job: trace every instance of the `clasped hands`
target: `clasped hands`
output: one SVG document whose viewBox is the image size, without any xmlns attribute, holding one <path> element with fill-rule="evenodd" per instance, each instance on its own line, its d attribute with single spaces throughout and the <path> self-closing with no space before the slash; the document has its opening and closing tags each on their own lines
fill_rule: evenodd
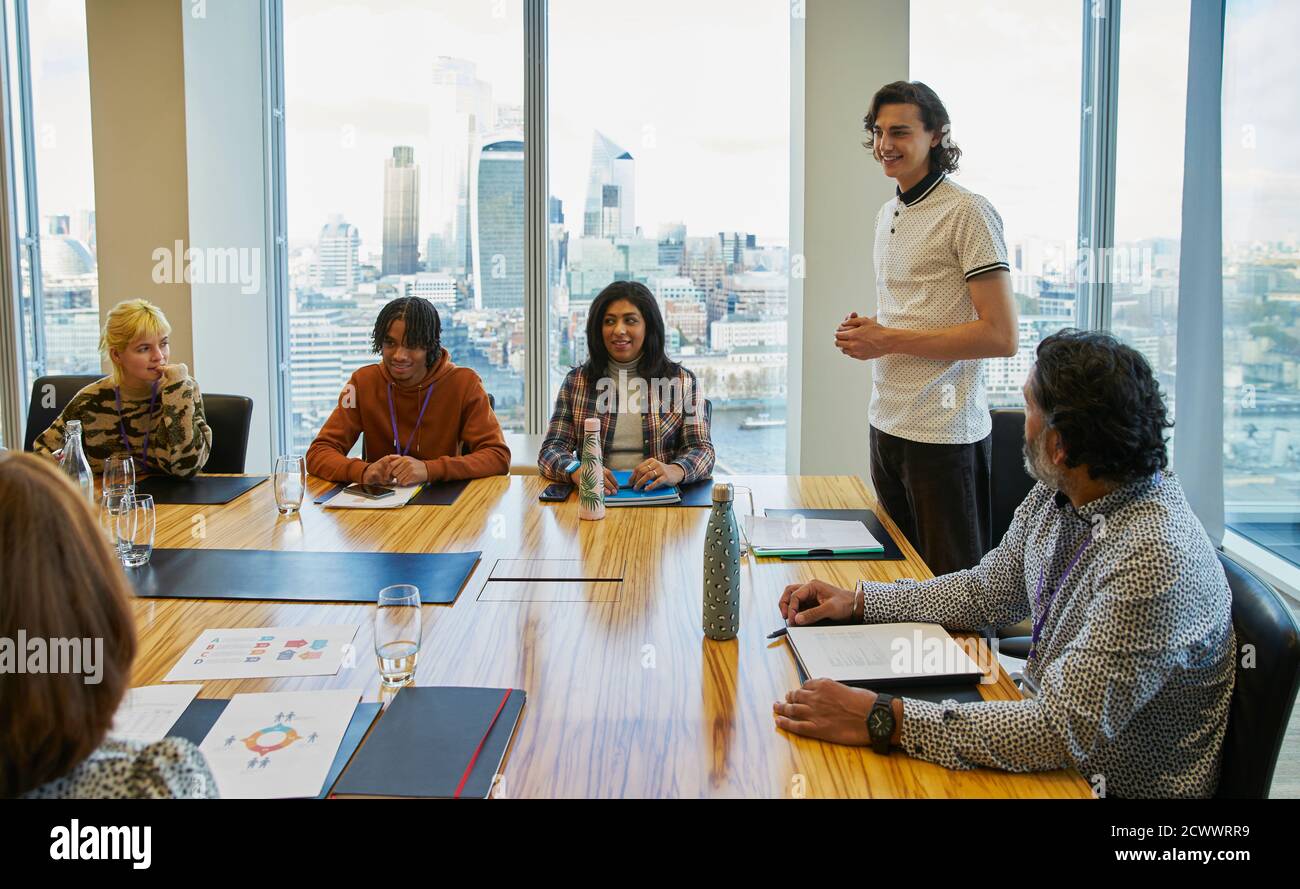
<svg viewBox="0 0 1300 889">
<path fill-rule="evenodd" d="M 873 316 L 860 316 L 852 311 L 836 329 L 835 345 L 845 355 L 861 360 L 869 360 L 891 353 L 888 341 L 890 329 L 879 324 Z"/>
<path fill-rule="evenodd" d="M 401 486 L 409 486 L 422 483 L 428 480 L 428 469 L 424 462 L 413 457 L 390 454 L 371 463 L 365 468 L 362 483 L 374 485 L 388 485 L 394 482 Z"/>
</svg>

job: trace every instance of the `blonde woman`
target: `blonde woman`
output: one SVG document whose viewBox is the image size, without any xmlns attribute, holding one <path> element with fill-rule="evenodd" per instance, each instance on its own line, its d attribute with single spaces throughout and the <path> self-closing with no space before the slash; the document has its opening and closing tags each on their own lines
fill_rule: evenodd
<svg viewBox="0 0 1300 889">
<path fill-rule="evenodd" d="M 65 424 L 70 420 L 81 421 L 84 451 L 94 473 L 101 473 L 105 459 L 114 453 L 129 452 L 135 459 L 137 469 L 183 477 L 195 476 L 207 462 L 212 444 L 212 433 L 205 419 L 201 395 L 185 364 L 169 364 L 170 325 L 161 310 L 144 299 L 120 302 L 107 314 L 99 350 L 113 365 L 113 373 L 85 387 L 72 398 L 55 421 L 34 443 L 35 453 L 57 456 L 63 447 Z"/>
</svg>

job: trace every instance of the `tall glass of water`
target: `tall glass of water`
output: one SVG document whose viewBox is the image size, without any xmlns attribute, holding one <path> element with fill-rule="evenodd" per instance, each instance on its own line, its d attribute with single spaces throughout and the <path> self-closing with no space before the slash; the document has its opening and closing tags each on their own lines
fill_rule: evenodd
<svg viewBox="0 0 1300 889">
<path fill-rule="evenodd" d="M 277 458 L 274 469 L 273 482 L 277 509 L 280 514 L 289 515 L 296 513 L 300 510 L 304 494 L 306 473 L 304 457 L 286 454 Z"/>
<path fill-rule="evenodd" d="M 381 679 L 386 687 L 393 688 L 408 684 L 414 677 L 421 641 L 421 603 L 419 589 L 413 585 L 402 584 L 385 587 L 379 591 L 374 622 L 374 641 Z"/>
<path fill-rule="evenodd" d="M 135 488 L 136 476 L 133 457 L 128 452 L 117 452 L 110 455 L 104 462 L 102 493 L 107 494 L 111 492 L 121 494 L 133 492 Z"/>
<path fill-rule="evenodd" d="M 119 554 L 124 567 L 140 567 L 147 563 L 151 556 L 155 534 L 156 523 L 153 497 L 149 495 L 137 495 L 133 493 L 124 496 L 116 521 Z"/>
<path fill-rule="evenodd" d="M 122 556 L 122 540 L 119 535 L 119 524 L 126 498 L 132 494 L 131 490 L 110 489 L 106 488 L 100 498 L 99 517 L 101 527 L 110 543 L 118 553 L 119 560 Z"/>
</svg>

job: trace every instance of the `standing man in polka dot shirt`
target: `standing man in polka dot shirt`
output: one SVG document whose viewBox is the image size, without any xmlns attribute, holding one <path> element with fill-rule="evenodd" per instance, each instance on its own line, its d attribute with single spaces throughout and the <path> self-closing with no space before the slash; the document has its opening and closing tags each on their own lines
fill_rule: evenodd
<svg viewBox="0 0 1300 889">
<path fill-rule="evenodd" d="M 896 196 L 882 207 L 877 218 L 873 253 L 879 313 L 873 317 L 850 314 L 836 331 L 835 345 L 847 356 L 874 362 L 869 414 L 872 482 L 882 505 L 936 575 L 974 566 L 991 547 L 991 423 L 984 382 L 984 359 L 1015 355 L 1018 344 L 1018 328 L 1001 219 L 989 201 L 946 178 L 956 167 L 961 152 L 949 137 L 950 118 L 938 96 L 923 83 L 898 81 L 878 89 L 864 118 L 874 158 L 897 184 Z"/>
</svg>

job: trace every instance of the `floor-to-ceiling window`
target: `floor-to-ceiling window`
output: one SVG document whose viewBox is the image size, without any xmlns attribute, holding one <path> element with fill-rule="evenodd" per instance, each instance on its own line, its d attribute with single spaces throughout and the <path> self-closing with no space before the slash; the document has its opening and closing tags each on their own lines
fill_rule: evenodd
<svg viewBox="0 0 1300 889">
<path fill-rule="evenodd" d="M 785 465 L 789 195 L 789 59 L 791 6 L 787 0 L 666 0 L 651 4 L 629 0 L 558 0 L 549 4 L 549 281 L 551 396 L 569 369 L 587 360 L 586 311 L 602 288 L 616 280 L 640 281 L 652 292 L 664 318 L 668 354 L 694 371 L 712 407 L 712 432 L 719 472 L 780 472 Z"/>
<path fill-rule="evenodd" d="M 1294 51 L 1295 36 L 1300 33 L 1300 5 L 1284 0 L 1229 0 L 1226 13 L 1223 96 L 1224 380 L 1224 492 L 1226 521 L 1234 531 L 1300 566 L 1300 155 L 1295 147 L 1300 136 L 1295 109 L 1300 106 L 1300 59 Z"/>
<path fill-rule="evenodd" d="M 521 0 L 472 3 L 455 0 L 390 0 L 365 4 L 319 0 L 283 0 L 283 56 L 288 273 L 289 447 L 302 453 L 330 413 L 351 371 L 378 358 L 371 350 L 371 333 L 379 308 L 398 296 L 424 296 L 438 307 L 443 326 L 442 341 L 453 361 L 479 373 L 505 430 L 522 428 L 524 413 L 524 259 L 523 28 Z"/>
<path fill-rule="evenodd" d="M 1021 389 L 1042 337 L 1078 322 L 1078 236 L 1082 11 L 1079 0 L 1010 0 L 989 5 L 953 0 L 912 0 L 910 16 L 910 79 L 922 81 L 934 89 L 946 106 L 952 121 L 951 137 L 963 151 L 954 181 L 988 198 L 1002 217 L 1019 317 L 1019 349 L 1015 356 L 986 361 L 986 383 L 991 408 L 1022 405 Z"/>
<path fill-rule="evenodd" d="M 5 5 L 7 49 L 10 68 L 10 106 L 13 115 L 15 191 L 21 289 L 21 337 L 27 385 L 43 374 L 92 374 L 100 371 L 98 277 L 85 6 L 80 0 L 8 0 Z"/>
</svg>

